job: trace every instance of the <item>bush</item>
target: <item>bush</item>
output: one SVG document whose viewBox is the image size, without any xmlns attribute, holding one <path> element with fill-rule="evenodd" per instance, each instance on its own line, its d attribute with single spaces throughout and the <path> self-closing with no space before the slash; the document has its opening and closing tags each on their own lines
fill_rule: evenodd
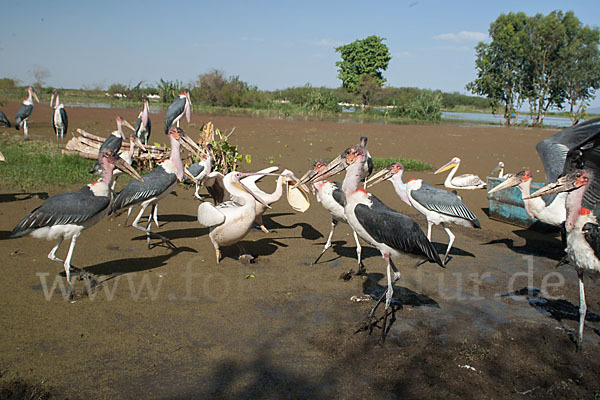
<svg viewBox="0 0 600 400">
<path fill-rule="evenodd" d="M 304 106 L 309 112 L 329 112 L 338 113 L 342 111 L 342 107 L 338 105 L 338 99 L 328 90 L 322 88 L 312 90 L 308 99 Z"/>
<path fill-rule="evenodd" d="M 385 114 L 389 116 L 429 121 L 440 121 L 442 113 L 442 96 L 440 92 L 422 91 L 405 105 L 396 106 L 387 112 Z"/>
</svg>

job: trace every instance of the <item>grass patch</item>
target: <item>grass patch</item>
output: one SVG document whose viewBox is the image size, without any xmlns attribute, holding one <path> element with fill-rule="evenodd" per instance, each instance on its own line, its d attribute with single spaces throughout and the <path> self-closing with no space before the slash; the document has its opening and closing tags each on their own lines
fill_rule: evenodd
<svg viewBox="0 0 600 400">
<path fill-rule="evenodd" d="M 404 167 L 405 171 L 422 171 L 431 170 L 432 166 L 425 162 L 417 160 L 412 159 L 396 158 L 373 158 L 373 170 L 379 170 L 385 168 L 391 164 L 396 162 L 400 162 Z"/>
<path fill-rule="evenodd" d="M 5 135 L 0 138 L 0 149 L 6 158 L 6 163 L 0 163 L 0 181 L 3 187 L 19 188 L 21 190 L 29 190 L 51 186 L 60 187 L 75 184 L 85 184 L 93 181 L 95 177 L 89 174 L 89 169 L 94 165 L 95 161 L 74 155 L 63 155 L 57 144 L 40 141 L 24 141 L 20 138 Z"/>
</svg>

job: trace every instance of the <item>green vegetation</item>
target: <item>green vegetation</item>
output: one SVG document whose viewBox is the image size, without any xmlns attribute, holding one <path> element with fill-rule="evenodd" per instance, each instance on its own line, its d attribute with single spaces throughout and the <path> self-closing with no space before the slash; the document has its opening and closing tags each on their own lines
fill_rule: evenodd
<svg viewBox="0 0 600 400">
<path fill-rule="evenodd" d="M 337 62 L 338 72 L 338 77 L 342 82 L 342 87 L 346 89 L 350 92 L 361 96 L 361 104 L 364 106 L 370 105 L 374 94 L 382 87 L 386 80 L 383 76 L 382 71 L 385 71 L 388 67 L 391 56 L 388 47 L 382 42 L 386 39 L 373 35 L 364 39 L 355 41 L 349 44 L 337 47 L 335 51 L 340 53 L 342 60 Z"/>
<path fill-rule="evenodd" d="M 373 170 L 379 170 L 385 168 L 393 163 L 400 162 L 404 167 L 405 171 L 424 171 L 431 170 L 432 166 L 425 162 L 413 159 L 395 158 L 373 158 Z"/>
<path fill-rule="evenodd" d="M 21 190 L 30 190 L 51 185 L 60 187 L 75 184 L 84 184 L 94 181 L 94 176 L 90 175 L 88 171 L 93 165 L 95 161 L 74 155 L 63 155 L 56 144 L 40 141 L 30 141 L 24 142 L 19 138 L 3 135 L 0 139 L 0 147 L 3 154 L 6 158 L 6 162 L 0 164 L 0 182 L 3 187 L 17 188 Z"/>
<path fill-rule="evenodd" d="M 594 90 L 600 88 L 600 29 L 583 26 L 572 12 L 553 11 L 547 16 L 540 14 L 530 17 L 521 12 L 500 15 L 490 26 L 489 32 L 492 39 L 490 43 L 480 42 L 476 48 L 477 57 L 476 62 L 477 78 L 467 85 L 467 89 L 476 94 L 488 97 L 494 110 L 502 107 L 506 124 L 511 125 L 518 117 L 521 106 L 527 101 L 535 125 L 541 125 L 550 107 L 563 108 L 563 104 L 567 102 L 571 120 L 575 123 L 584 116 L 585 109 L 593 97 Z"/>
</svg>

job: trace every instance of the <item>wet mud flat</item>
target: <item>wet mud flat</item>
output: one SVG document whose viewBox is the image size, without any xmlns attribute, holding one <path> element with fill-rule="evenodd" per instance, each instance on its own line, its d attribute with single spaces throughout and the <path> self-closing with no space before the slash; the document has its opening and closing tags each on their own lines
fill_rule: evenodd
<svg viewBox="0 0 600 400">
<path fill-rule="evenodd" d="M 461 191 L 462 199 L 480 218 L 482 230 L 451 227 L 457 238 L 447 268 L 426 264 L 416 267 L 413 259 L 399 257 L 395 262 L 403 275 L 396 285 L 386 342 L 380 344 L 381 330 L 375 327 L 371 333 L 358 331 L 375 301 L 351 301 L 379 297 L 385 289 L 385 263 L 374 247 L 362 246 L 368 274 L 345 281 L 339 277 L 356 266 L 354 242 L 348 226 L 338 225 L 332 246 L 317 265 L 309 264 L 320 252 L 330 229 L 330 216 L 314 199 L 307 213 L 295 213 L 282 199 L 264 217 L 270 235 L 254 229 L 241 244 L 256 258 L 254 263 L 240 263 L 235 247 L 224 249 L 225 259 L 217 265 L 207 229 L 198 226 L 192 188 L 180 186 L 159 204 L 160 233 L 171 239 L 179 249 L 147 248 L 143 233 L 123 225 L 124 215 L 102 221 L 80 235 L 72 262 L 96 275 L 101 284 L 91 295 L 65 301 L 61 295 L 62 266 L 46 258 L 54 243 L 31 238 L 7 239 L 17 222 L 50 195 L 77 188 L 44 188 L 31 194 L 0 186 L 0 252 L 2 256 L 0 370 L 3 390 L 32 390 L 59 398 L 128 398 L 141 394 L 149 398 L 424 398 L 593 398 L 600 395 L 600 319 L 600 296 L 597 282 L 586 280 L 588 310 L 583 353 L 577 354 L 570 336 L 578 321 L 577 275 L 568 264 L 555 267 L 562 256 L 559 234 L 527 230 L 488 219 L 485 191 Z M 543 169 L 535 151 L 535 143 L 556 131 L 456 125 L 388 125 L 254 119 L 192 114 L 192 123 L 181 125 L 192 137 L 208 119 L 223 131 L 236 130 L 229 140 L 244 154 L 252 154 L 252 164 L 241 163 L 242 170 L 257 170 L 273 164 L 302 174 L 316 158 L 330 159 L 366 134 L 371 154 L 379 158 L 399 156 L 427 161 L 436 168 L 456 155 L 462 158 L 461 170 L 485 176 L 502 159 L 510 173 L 529 167 L 537 181 L 543 180 Z M 134 122 L 138 110 L 68 108 L 70 125 L 105 137 L 113 128 L 117 113 Z M 390 184 L 374 186 L 373 193 L 390 206 L 414 218 L 425 229 L 424 217 L 398 200 Z M 30 124 L 30 135 L 37 140 L 54 140 L 46 110 L 39 106 Z M 160 128 L 165 115 L 151 114 L 155 128 L 150 141 L 166 142 Z M 447 235 L 435 226 L 432 240 L 441 253 L 446 249 Z M 433 184 L 441 184 L 445 176 L 408 172 L 405 178 L 422 178 Z M 259 184 L 268 192 L 275 188 L 273 176 Z M 18 104 L 8 103 L 3 110 L 12 116 Z M 84 290 L 84 282 L 78 281 L 75 288 Z"/>
</svg>

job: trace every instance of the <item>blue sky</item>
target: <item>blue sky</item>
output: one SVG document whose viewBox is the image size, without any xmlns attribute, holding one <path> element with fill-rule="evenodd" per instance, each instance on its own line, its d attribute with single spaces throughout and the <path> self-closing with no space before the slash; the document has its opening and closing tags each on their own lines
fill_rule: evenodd
<svg viewBox="0 0 600 400">
<path fill-rule="evenodd" d="M 34 81 L 32 71 L 39 66 L 50 71 L 47 85 L 65 88 L 106 87 L 113 83 L 136 84 L 141 80 L 153 86 L 160 78 L 188 82 L 213 69 L 222 70 L 226 76 L 238 75 L 242 80 L 265 91 L 303 85 L 340 87 L 335 62 L 340 59 L 334 48 L 373 34 L 384 37 L 392 55 L 389 67 L 384 73 L 388 85 L 396 87 L 408 86 L 466 93 L 465 85 L 475 78 L 474 48 L 478 41 L 486 39 L 489 26 L 501 13 L 522 11 L 530 15 L 556 10 L 571 11 L 586 25 L 600 25 L 600 1 L 506 1 L 500 2 L 412 0 L 380 1 L 227 1 L 81 1 L 2 1 L 4 18 L 0 26 L 0 77 L 15 78 L 26 84 Z M 600 99 L 595 99 L 592 107 L 600 107 Z"/>
</svg>

